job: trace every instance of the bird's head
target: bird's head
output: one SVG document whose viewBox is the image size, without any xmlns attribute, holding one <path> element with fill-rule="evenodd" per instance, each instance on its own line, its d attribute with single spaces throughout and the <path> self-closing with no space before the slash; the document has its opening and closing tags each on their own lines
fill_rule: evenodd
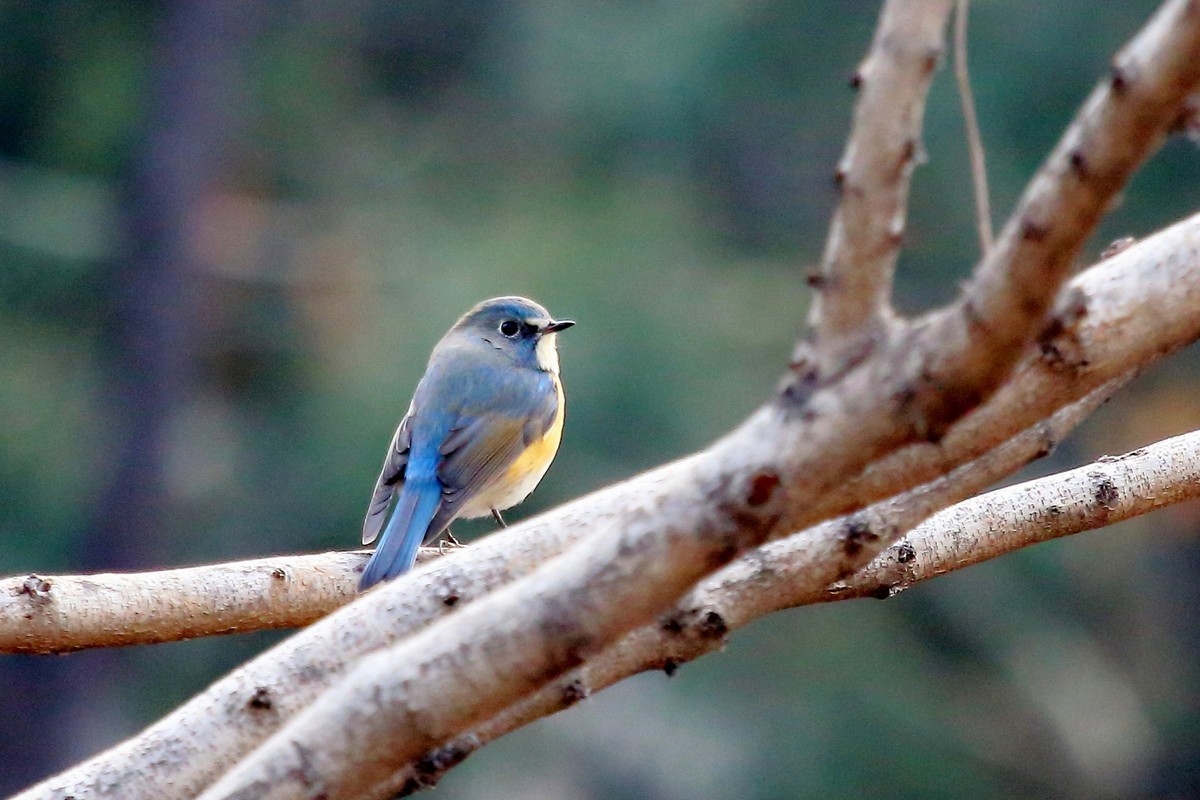
<svg viewBox="0 0 1200 800">
<path fill-rule="evenodd" d="M 532 300 L 517 296 L 506 296 L 483 301 L 462 316 L 452 330 L 476 336 L 495 349 L 508 354 L 519 363 L 557 373 L 560 366 L 556 346 L 557 333 L 576 324 L 571 320 L 555 320 L 544 307 Z"/>
</svg>

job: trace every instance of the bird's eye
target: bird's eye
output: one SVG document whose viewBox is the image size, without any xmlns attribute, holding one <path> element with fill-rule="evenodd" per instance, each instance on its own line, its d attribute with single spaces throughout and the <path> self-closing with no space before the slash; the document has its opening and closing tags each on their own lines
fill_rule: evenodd
<svg viewBox="0 0 1200 800">
<path fill-rule="evenodd" d="M 517 321 L 509 319 L 501 322 L 498 329 L 501 334 L 510 338 L 514 337 L 520 332 L 521 326 Z"/>
</svg>

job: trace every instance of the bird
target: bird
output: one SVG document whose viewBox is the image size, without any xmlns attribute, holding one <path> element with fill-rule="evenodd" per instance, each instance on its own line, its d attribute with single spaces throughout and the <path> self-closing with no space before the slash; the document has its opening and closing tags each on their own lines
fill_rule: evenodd
<svg viewBox="0 0 1200 800">
<path fill-rule="evenodd" d="M 543 306 L 525 297 L 507 296 L 483 300 L 462 316 L 435 346 L 406 413 L 393 435 L 362 526 L 364 546 L 383 534 L 360 579 L 360 592 L 410 570 L 420 546 L 435 540 L 457 518 L 492 516 L 501 527 L 506 526 L 501 512 L 524 500 L 542 480 L 559 448 L 563 429 L 565 399 L 560 375 L 557 335 L 576 323 L 571 319 L 555 320 Z"/>
</svg>

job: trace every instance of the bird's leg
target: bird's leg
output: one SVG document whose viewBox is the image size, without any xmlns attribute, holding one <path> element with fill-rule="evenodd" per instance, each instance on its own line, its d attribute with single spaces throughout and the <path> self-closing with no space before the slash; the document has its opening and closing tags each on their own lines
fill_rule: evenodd
<svg viewBox="0 0 1200 800">
<path fill-rule="evenodd" d="M 506 528 L 507 524 L 501 515 L 498 509 L 493 508 L 491 511 L 493 517 L 498 524 L 502 528 Z"/>
<path fill-rule="evenodd" d="M 452 548 L 462 547 L 461 543 L 454 537 L 450 529 L 447 527 L 439 538 L 438 545 L 438 549 L 439 555 L 443 555 L 447 551 L 447 547 Z"/>
</svg>

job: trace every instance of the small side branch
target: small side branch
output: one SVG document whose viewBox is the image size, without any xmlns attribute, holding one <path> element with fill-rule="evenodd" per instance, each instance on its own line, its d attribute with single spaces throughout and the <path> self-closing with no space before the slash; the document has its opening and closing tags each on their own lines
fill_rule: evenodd
<svg viewBox="0 0 1200 800">
<path fill-rule="evenodd" d="M 355 588 L 344 577 L 362 569 L 367 554 L 348 552 L 270 558 L 153 572 L 75 576 L 19 576 L 0 580 L 0 653 L 51 653 L 97 647 L 164 642 L 209 635 L 305 625 L 320 618 L 355 597 Z"/>
<path fill-rule="evenodd" d="M 976 406 L 983 391 L 1001 381 L 1020 356 L 1031 330 L 1041 326 L 1076 253 L 1133 171 L 1161 144 L 1200 81 L 1200 14 L 1191 0 L 1168 0 L 1142 29 L 1116 56 L 1111 73 L 1094 89 L 1052 153 L 1033 178 L 992 249 L 977 268 L 967 289 L 954 307 L 931 314 L 918 338 L 925 344 L 913 350 L 935 355 L 922 369 L 929 392 L 936 395 L 919 424 L 933 438 L 944 430 L 944 421 L 955 419 L 960 409 Z M 983 342 L 989 357 L 976 357 Z"/>
<path fill-rule="evenodd" d="M 1200 432 L 1192 432 L 1132 451 L 1122 456 L 1102 458 L 1084 467 L 995 491 L 938 513 L 853 576 L 830 587 L 821 599 L 836 600 L 857 597 L 890 597 L 918 583 L 1041 542 L 1111 525 L 1164 507 L 1200 497 Z"/>
<path fill-rule="evenodd" d="M 945 46 L 945 30 L 952 3 L 947 0 L 891 0 L 885 4 L 869 53 L 851 80 L 861 94 L 855 108 L 851 134 L 836 173 L 841 200 L 831 222 L 818 278 L 812 282 L 817 290 L 810 317 L 822 363 L 827 367 L 852 355 L 848 350 L 866 345 L 870 338 L 885 333 L 892 318 L 890 300 L 894 270 L 904 233 L 908 196 L 914 167 L 923 160 L 922 123 L 927 93 Z"/>
</svg>

